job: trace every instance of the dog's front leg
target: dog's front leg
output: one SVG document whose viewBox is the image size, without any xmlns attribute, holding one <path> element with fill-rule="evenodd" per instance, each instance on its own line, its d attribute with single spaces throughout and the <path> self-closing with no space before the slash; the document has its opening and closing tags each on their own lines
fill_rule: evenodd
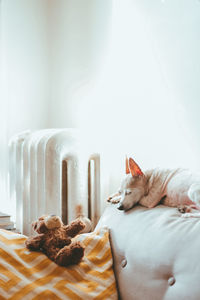
<svg viewBox="0 0 200 300">
<path fill-rule="evenodd" d="M 118 191 L 117 193 L 115 193 L 112 195 L 108 197 L 107 202 L 109 202 L 115 204 L 119 203 L 121 199 L 121 196 Z"/>
</svg>

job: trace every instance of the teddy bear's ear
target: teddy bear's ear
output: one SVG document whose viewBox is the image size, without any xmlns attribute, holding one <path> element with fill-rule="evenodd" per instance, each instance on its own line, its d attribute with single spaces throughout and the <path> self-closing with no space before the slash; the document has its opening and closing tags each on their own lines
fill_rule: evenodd
<svg viewBox="0 0 200 300">
<path fill-rule="evenodd" d="M 39 224 L 37 231 L 39 233 L 44 233 L 48 231 L 48 228 L 46 226 L 45 221 L 42 221 L 38 222 Z"/>
<path fill-rule="evenodd" d="M 35 232 L 36 231 L 38 233 L 45 233 L 47 230 L 48 232 L 48 230 L 45 224 L 44 220 L 40 220 L 42 221 L 36 221 L 32 223 L 32 226 Z"/>
<path fill-rule="evenodd" d="M 32 227 L 35 232 L 37 228 L 37 221 L 33 221 L 35 222 L 32 222 Z"/>
<path fill-rule="evenodd" d="M 37 219 L 40 221 L 44 220 L 47 216 L 48 215 L 43 215 Z"/>
</svg>

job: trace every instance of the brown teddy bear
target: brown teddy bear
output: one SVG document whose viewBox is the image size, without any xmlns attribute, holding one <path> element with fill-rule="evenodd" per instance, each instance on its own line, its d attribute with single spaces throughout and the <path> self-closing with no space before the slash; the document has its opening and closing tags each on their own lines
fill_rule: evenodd
<svg viewBox="0 0 200 300">
<path fill-rule="evenodd" d="M 74 220 L 68 225 L 64 225 L 59 216 L 51 215 L 49 216 L 42 216 L 36 221 L 32 223 L 33 229 L 39 234 L 36 236 L 28 238 L 25 243 L 26 247 L 30 250 L 41 251 L 47 255 L 51 260 L 62 266 L 66 266 L 79 263 L 84 255 L 84 249 L 78 241 L 71 241 L 71 238 L 75 237 L 79 233 L 85 228 L 85 224 L 79 219 Z"/>
</svg>

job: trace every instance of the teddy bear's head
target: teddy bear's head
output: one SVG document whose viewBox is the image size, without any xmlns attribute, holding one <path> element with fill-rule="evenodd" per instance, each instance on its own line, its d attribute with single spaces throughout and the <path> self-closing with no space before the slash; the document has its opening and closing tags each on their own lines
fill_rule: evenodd
<svg viewBox="0 0 200 300">
<path fill-rule="evenodd" d="M 59 216 L 52 215 L 48 216 L 41 216 L 38 220 L 33 222 L 32 224 L 33 230 L 40 234 L 43 233 L 47 232 L 49 230 L 55 229 L 59 228 L 63 226 L 63 222 L 61 220 Z"/>
</svg>

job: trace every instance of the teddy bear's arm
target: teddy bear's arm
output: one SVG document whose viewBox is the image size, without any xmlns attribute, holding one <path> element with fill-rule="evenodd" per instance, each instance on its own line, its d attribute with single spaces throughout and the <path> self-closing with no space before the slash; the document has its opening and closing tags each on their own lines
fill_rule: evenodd
<svg viewBox="0 0 200 300">
<path fill-rule="evenodd" d="M 69 225 L 65 226 L 64 227 L 66 231 L 67 235 L 69 235 L 71 237 L 75 237 L 79 232 L 85 228 L 85 224 L 79 219 L 75 219 L 77 220 L 72 221 Z"/>
<path fill-rule="evenodd" d="M 42 245 L 44 234 L 39 234 L 41 235 L 38 235 L 34 237 L 29 237 L 25 242 L 26 247 L 30 250 L 36 250 L 34 251 L 40 250 L 40 249 Z"/>
</svg>

